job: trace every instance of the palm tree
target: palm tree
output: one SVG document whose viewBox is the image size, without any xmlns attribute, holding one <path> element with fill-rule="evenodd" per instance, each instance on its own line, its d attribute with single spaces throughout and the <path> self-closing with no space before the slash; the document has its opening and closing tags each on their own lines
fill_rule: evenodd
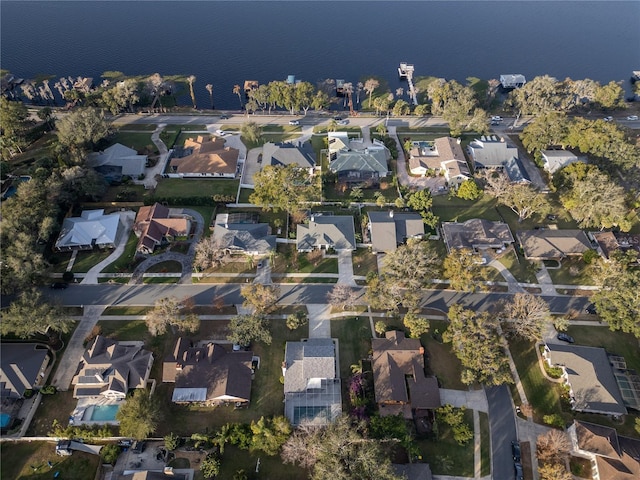
<svg viewBox="0 0 640 480">
<path fill-rule="evenodd" d="M 396 96 L 398 97 L 402 97 L 404 93 L 404 89 L 401 87 L 400 87 L 396 89 Z"/>
<path fill-rule="evenodd" d="M 353 84 L 348 82 L 343 85 L 343 89 L 344 93 L 346 93 L 348 99 L 348 103 L 350 111 L 350 114 L 353 115 L 353 106 L 352 95 L 354 91 Z"/>
<path fill-rule="evenodd" d="M 328 126 L 328 131 L 333 132 L 335 132 L 337 129 L 337 122 L 335 119 L 331 119 Z"/>
<path fill-rule="evenodd" d="M 372 107 L 372 94 L 375 89 L 379 86 L 379 81 L 374 78 L 370 78 L 365 81 L 364 88 L 364 89 L 369 95 L 369 101 L 368 108 L 371 109 Z"/>
<path fill-rule="evenodd" d="M 210 97 L 211 109 L 214 109 L 213 94 L 213 85 L 211 84 L 207 84 L 205 87 L 206 89 L 209 93 Z"/>
<path fill-rule="evenodd" d="M 187 81 L 189 85 L 191 98 L 192 99 L 193 107 L 195 110 L 197 108 L 193 86 L 196 80 L 196 76 L 192 75 L 191 74 L 188 78 L 187 76 Z"/>
<path fill-rule="evenodd" d="M 362 82 L 358 82 L 357 85 L 356 91 L 357 99 L 357 103 L 360 104 L 360 94 L 363 89 L 364 85 Z"/>
<path fill-rule="evenodd" d="M 233 93 L 237 95 L 238 95 L 239 100 L 240 104 L 240 109 L 244 108 L 243 107 L 241 93 L 241 89 L 240 85 L 235 84 L 233 88 Z"/>
</svg>

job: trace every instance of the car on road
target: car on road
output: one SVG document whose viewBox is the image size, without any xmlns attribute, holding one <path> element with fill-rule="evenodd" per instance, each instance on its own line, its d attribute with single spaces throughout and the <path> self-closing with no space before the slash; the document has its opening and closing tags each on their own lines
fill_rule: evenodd
<svg viewBox="0 0 640 480">
<path fill-rule="evenodd" d="M 559 340 L 569 343 L 573 344 L 575 342 L 574 338 L 565 333 L 561 332 L 562 333 L 558 333 L 557 338 Z"/>
<path fill-rule="evenodd" d="M 492 122 L 502 122 L 502 120 L 503 120 L 501 116 L 492 116 L 491 119 Z"/>
<path fill-rule="evenodd" d="M 289 123 L 289 125 L 296 126 L 300 124 L 299 120 L 290 120 Z"/>
<path fill-rule="evenodd" d="M 225 114 L 221 114 L 223 115 L 220 115 L 220 119 L 223 120 L 231 118 L 228 116 L 230 115 Z"/>
<path fill-rule="evenodd" d="M 333 120 L 338 121 L 340 121 L 344 119 L 340 116 L 335 116 L 334 115 Z"/>
<path fill-rule="evenodd" d="M 597 311 L 595 305 L 592 303 L 585 308 L 585 312 L 589 314 L 593 315 L 597 314 Z"/>
<path fill-rule="evenodd" d="M 629 115 L 631 116 L 627 116 L 626 119 L 630 121 L 637 121 L 639 119 L 638 115 Z"/>
<path fill-rule="evenodd" d="M 608 116 L 604 118 L 605 123 L 606 122 L 610 122 L 613 121 L 613 117 L 612 116 Z"/>
<path fill-rule="evenodd" d="M 225 136 L 226 134 L 227 133 L 223 130 L 219 129 L 217 129 L 216 132 L 217 135 L 221 136 Z"/>
<path fill-rule="evenodd" d="M 349 124 L 349 120 L 345 119 L 338 121 L 337 124 L 342 126 L 347 125 Z"/>
<path fill-rule="evenodd" d="M 522 480 L 524 479 L 522 463 L 516 462 L 514 464 L 515 475 L 515 479 L 518 480 Z"/>
<path fill-rule="evenodd" d="M 62 289 L 66 289 L 68 286 L 68 284 L 63 282 L 54 282 L 56 283 L 52 283 L 50 286 L 51 289 L 58 289 L 56 290 Z"/>
<path fill-rule="evenodd" d="M 521 450 L 520 443 L 517 441 L 513 441 L 511 442 L 512 454 L 514 462 L 518 462 L 518 464 L 521 460 Z"/>
</svg>

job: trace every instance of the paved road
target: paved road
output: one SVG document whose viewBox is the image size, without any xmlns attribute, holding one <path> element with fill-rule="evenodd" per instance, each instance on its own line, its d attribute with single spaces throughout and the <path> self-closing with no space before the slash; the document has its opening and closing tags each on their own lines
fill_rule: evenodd
<svg viewBox="0 0 640 480">
<path fill-rule="evenodd" d="M 514 478 L 514 467 L 511 452 L 511 441 L 517 440 L 517 435 L 515 419 L 515 415 L 509 390 L 506 385 L 498 387 L 485 388 L 488 403 L 491 444 L 492 472 L 492 478 L 497 479 L 509 479 Z"/>
</svg>

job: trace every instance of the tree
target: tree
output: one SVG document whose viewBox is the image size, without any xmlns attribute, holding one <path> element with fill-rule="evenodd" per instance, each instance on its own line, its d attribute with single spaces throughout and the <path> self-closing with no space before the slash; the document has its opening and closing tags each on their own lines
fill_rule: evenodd
<svg viewBox="0 0 640 480">
<path fill-rule="evenodd" d="M 547 323 L 551 321 L 550 311 L 548 305 L 541 297 L 528 293 L 517 293 L 509 300 L 505 301 L 499 315 L 507 330 L 522 338 L 533 342 L 541 340 Z"/>
<path fill-rule="evenodd" d="M 60 306 L 45 301 L 41 292 L 32 287 L 21 292 L 15 300 L 1 313 L 0 332 L 3 336 L 12 333 L 20 338 L 29 338 L 38 333 L 51 335 L 55 333 L 66 333 L 72 330 L 74 322 L 63 310 Z"/>
<path fill-rule="evenodd" d="M 181 437 L 172 432 L 164 436 L 164 441 L 165 447 L 168 451 L 172 451 L 177 449 L 180 445 L 181 441 Z"/>
<path fill-rule="evenodd" d="M 131 394 L 120 407 L 116 414 L 116 418 L 120 425 L 120 435 L 138 440 L 142 440 L 148 437 L 157 427 L 162 418 L 160 411 L 159 403 L 155 397 L 151 397 L 149 391 L 145 389 L 135 389 L 132 395 Z"/>
<path fill-rule="evenodd" d="M 374 328 L 375 332 L 381 337 L 384 336 L 387 330 L 387 326 L 385 322 L 381 320 L 380 320 L 375 323 Z"/>
<path fill-rule="evenodd" d="M 436 228 L 439 221 L 439 218 L 433 214 L 432 210 L 433 200 L 431 193 L 427 188 L 416 192 L 410 195 L 407 201 L 407 206 L 416 211 L 422 216 L 424 223 L 434 229 Z"/>
<path fill-rule="evenodd" d="M 288 439 L 292 430 L 291 425 L 286 417 L 282 416 L 276 416 L 268 419 L 263 416 L 256 422 L 252 420 L 251 427 L 252 434 L 253 432 L 251 450 L 258 450 L 262 451 L 268 455 L 273 456 L 279 452 L 282 446 Z"/>
<path fill-rule="evenodd" d="M 22 153 L 22 148 L 26 145 L 25 136 L 30 125 L 28 108 L 21 102 L 8 100 L 5 96 L 0 96 L 0 148 L 3 159 L 9 159 L 17 152 Z"/>
<path fill-rule="evenodd" d="M 408 115 L 410 112 L 410 107 L 409 103 L 404 100 L 400 99 L 398 100 L 397 100 L 393 108 L 392 112 L 394 116 L 399 116 Z"/>
<path fill-rule="evenodd" d="M 428 332 L 430 327 L 430 323 L 428 319 L 421 317 L 414 313 L 408 312 L 404 317 L 403 322 L 404 326 L 409 330 L 411 338 L 420 338 L 420 336 Z"/>
<path fill-rule="evenodd" d="M 558 111 L 567 110 L 566 96 L 564 88 L 566 86 L 553 77 L 547 75 L 543 76 L 538 76 L 527 82 L 523 87 L 515 89 L 510 93 L 506 104 L 513 106 L 518 117 L 522 115 L 538 115 L 553 111 Z"/>
<path fill-rule="evenodd" d="M 254 143 L 258 143 L 262 135 L 262 128 L 255 122 L 245 122 L 241 127 L 241 133 L 242 137 L 246 138 L 249 142 Z"/>
<path fill-rule="evenodd" d="M 241 93 L 241 89 L 240 85 L 235 84 L 233 88 L 233 93 L 237 95 L 239 99 L 240 107 L 241 110 L 243 107 Z"/>
<path fill-rule="evenodd" d="M 468 200 L 476 200 L 482 196 L 483 192 L 476 183 L 473 179 L 468 179 L 461 183 L 456 192 L 456 196 L 463 199 Z"/>
<path fill-rule="evenodd" d="M 486 279 L 486 269 L 483 265 L 482 260 L 482 256 L 466 248 L 461 249 L 452 249 L 443 262 L 443 274 L 446 279 L 450 281 L 450 287 L 456 290 L 474 292 L 483 288 L 483 283 Z"/>
<path fill-rule="evenodd" d="M 450 427 L 454 438 L 459 445 L 463 445 L 469 442 L 473 437 L 473 432 L 469 426 L 464 420 L 465 407 L 455 408 L 451 404 L 446 404 L 436 410 L 436 417 L 438 422 L 441 421 Z"/>
<path fill-rule="evenodd" d="M 276 285 L 269 285 L 253 283 L 243 286 L 241 289 L 241 294 L 245 299 L 243 306 L 249 308 L 253 308 L 259 313 L 268 313 L 272 311 L 276 308 L 276 304 L 280 296 L 280 288 Z"/>
<path fill-rule="evenodd" d="M 228 258 L 225 250 L 221 246 L 219 241 L 213 236 L 209 236 L 201 239 L 196 245 L 195 250 L 194 265 L 197 269 L 202 270 L 223 265 Z"/>
<path fill-rule="evenodd" d="M 438 253 L 430 241 L 410 240 L 408 243 L 399 247 L 393 252 L 386 255 L 384 265 L 381 270 L 381 274 L 387 282 L 398 285 L 401 288 L 412 290 L 417 290 L 425 287 L 430 284 L 430 280 L 437 277 L 439 273 L 441 261 Z"/>
<path fill-rule="evenodd" d="M 511 183 L 505 173 L 489 173 L 483 176 L 486 183 L 485 191 L 496 198 L 498 202 L 508 207 L 518 215 L 518 221 L 520 222 L 536 214 L 544 215 L 549 209 L 549 204 L 545 196 L 539 192 L 530 184 L 515 183 Z"/>
<path fill-rule="evenodd" d="M 286 321 L 286 325 L 290 330 L 294 330 L 302 326 L 307 324 L 308 320 L 308 316 L 302 311 L 299 310 L 294 313 L 287 316 Z"/>
<path fill-rule="evenodd" d="M 600 86 L 596 89 L 594 100 L 602 109 L 610 109 L 625 108 L 624 94 L 624 90 L 619 83 L 612 81 L 607 84 L 608 85 Z"/>
<path fill-rule="evenodd" d="M 555 463 L 563 463 L 568 456 L 571 450 L 571 442 L 568 435 L 563 430 L 552 429 L 547 432 L 538 436 L 536 443 L 536 450 L 538 459 L 542 462 Z"/>
<path fill-rule="evenodd" d="M 631 333 L 640 339 L 640 292 L 637 287 L 640 283 L 640 272 L 629 268 L 624 262 L 614 261 L 610 268 L 609 273 L 605 275 L 602 281 L 602 287 L 592 298 L 593 302 L 596 307 L 599 317 L 608 324 L 611 330 L 620 330 L 624 332 Z"/>
<path fill-rule="evenodd" d="M 167 331 L 168 327 L 175 327 L 182 332 L 194 332 L 198 330 L 200 322 L 199 316 L 197 314 L 190 312 L 186 300 L 180 301 L 174 297 L 164 297 L 156 301 L 153 309 L 148 312 L 145 318 L 146 325 L 153 336 L 162 335 Z"/>
<path fill-rule="evenodd" d="M 427 89 L 427 94 L 432 103 L 431 110 L 434 115 L 441 115 L 449 124 L 451 135 L 455 136 L 459 136 L 463 130 L 471 129 L 483 133 L 488 132 L 487 119 L 487 115 L 484 110 L 477 108 L 477 101 L 473 88 L 463 86 L 454 80 L 445 82 L 439 82 L 435 81 L 430 83 Z"/>
<path fill-rule="evenodd" d="M 211 109 L 214 109 L 213 92 L 213 84 L 207 84 L 205 87 L 206 89 L 209 93 L 210 99 Z"/>
<path fill-rule="evenodd" d="M 368 108 L 371 109 L 373 105 L 372 102 L 372 95 L 376 88 L 380 85 L 379 81 L 374 78 L 370 78 L 365 81 L 365 82 L 363 87 L 365 92 L 369 95 Z"/>
<path fill-rule="evenodd" d="M 507 358 L 499 332 L 499 324 L 496 318 L 486 312 L 478 313 L 465 309 L 459 305 L 453 305 L 449 308 L 448 317 L 450 323 L 449 327 L 443 334 L 443 340 L 448 343 L 452 343 L 452 350 L 461 362 L 463 369 L 460 381 L 468 385 L 476 382 L 489 385 L 499 385 L 513 382 Z"/>
<path fill-rule="evenodd" d="M 569 126 L 569 120 L 565 113 L 559 112 L 548 112 L 534 118 L 532 122 L 525 127 L 520 135 L 521 140 L 528 153 L 535 153 L 537 157 L 541 156 L 539 152 L 553 145 L 561 146 L 564 149 Z"/>
<path fill-rule="evenodd" d="M 571 480 L 574 478 L 572 474 L 566 470 L 566 468 L 563 464 L 555 463 L 544 463 L 538 467 L 538 472 L 540 480 Z"/>
<path fill-rule="evenodd" d="M 204 478 L 212 478 L 216 476 L 220 473 L 220 460 L 213 454 L 208 454 L 199 467 Z"/>
<path fill-rule="evenodd" d="M 57 131 L 58 141 L 61 146 L 69 152 L 72 161 L 76 163 L 80 163 L 86 153 L 92 150 L 98 142 L 109 135 L 110 131 L 110 126 L 101 110 L 90 108 L 82 108 L 69 113 L 57 121 Z"/>
<path fill-rule="evenodd" d="M 191 99 L 192 99 L 193 108 L 195 109 L 197 108 L 194 90 L 193 85 L 194 84 L 196 80 L 196 76 L 192 75 L 191 75 L 186 78 L 189 87 Z"/>
<path fill-rule="evenodd" d="M 353 288 L 346 284 L 341 283 L 337 283 L 333 288 L 327 295 L 327 300 L 330 305 L 337 308 L 340 307 L 344 310 L 349 306 L 353 305 L 357 298 L 357 292 Z"/>
<path fill-rule="evenodd" d="M 267 211 L 273 210 L 277 212 L 283 210 L 290 213 L 299 209 L 306 202 L 319 199 L 320 195 L 319 182 L 314 178 L 309 176 L 308 172 L 291 164 L 283 167 L 268 165 L 254 175 L 254 192 L 249 196 L 249 201 Z"/>
<path fill-rule="evenodd" d="M 229 326 L 230 333 L 226 339 L 236 345 L 245 346 L 250 345 L 252 341 L 260 341 L 270 346 L 272 338 L 269 328 L 269 322 L 265 316 L 257 314 L 251 315 L 239 315 L 231 318 Z"/>
</svg>

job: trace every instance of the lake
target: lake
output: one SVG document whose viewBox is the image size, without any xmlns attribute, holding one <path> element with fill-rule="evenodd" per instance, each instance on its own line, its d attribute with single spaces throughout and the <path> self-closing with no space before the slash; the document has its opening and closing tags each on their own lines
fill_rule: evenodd
<svg viewBox="0 0 640 480">
<path fill-rule="evenodd" d="M 29 79 L 41 74 L 60 76 L 91 76 L 98 82 L 103 71 L 118 70 L 128 74 L 195 74 L 195 89 L 200 108 L 210 106 L 205 84 L 213 83 L 216 108 L 238 109 L 238 98 L 232 92 L 233 86 L 251 78 L 264 83 L 289 76 L 314 83 L 325 78 L 339 78 L 356 83 L 373 74 L 386 78 L 392 91 L 402 85 L 396 75 L 400 60 L 415 64 L 415 76 L 431 75 L 464 81 L 466 77 L 498 78 L 501 73 L 522 73 L 528 78 L 545 73 L 560 78 L 591 78 L 602 82 L 628 80 L 632 70 L 640 70 L 640 1 L 541 2 L 537 1 L 478 1 L 474 2 L 386 1 L 353 2 L 349 1 L 232 1 L 139 1 L 135 2 L 1 1 L 1 67 Z M 190 104 L 187 94 L 179 102 Z"/>
</svg>

